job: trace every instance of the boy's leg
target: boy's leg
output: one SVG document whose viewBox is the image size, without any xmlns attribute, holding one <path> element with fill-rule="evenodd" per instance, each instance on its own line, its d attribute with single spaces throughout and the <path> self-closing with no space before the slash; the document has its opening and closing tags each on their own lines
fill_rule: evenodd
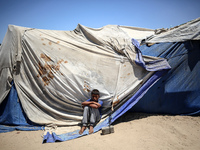
<svg viewBox="0 0 200 150">
<path fill-rule="evenodd" d="M 79 132 L 79 134 L 81 134 L 85 131 L 86 127 L 87 126 L 82 126 L 82 127 Z"/>
<path fill-rule="evenodd" d="M 86 128 L 86 127 L 88 124 L 89 117 L 90 113 L 89 115 L 90 111 L 90 107 L 86 106 L 84 107 L 83 116 L 82 123 L 82 127 L 79 132 L 79 134 L 82 134 Z"/>
<path fill-rule="evenodd" d="M 83 115 L 82 124 L 83 126 L 87 126 L 89 122 L 90 111 L 90 107 L 89 106 L 85 106 L 84 108 Z"/>
<path fill-rule="evenodd" d="M 94 126 L 90 125 L 89 130 L 89 134 L 92 134 L 94 132 L 93 127 Z"/>
<path fill-rule="evenodd" d="M 89 134 L 93 133 L 93 128 L 95 124 L 99 121 L 100 121 L 100 115 L 99 110 L 94 108 L 90 108 L 90 114 L 91 112 L 90 117 L 90 125 Z"/>
</svg>

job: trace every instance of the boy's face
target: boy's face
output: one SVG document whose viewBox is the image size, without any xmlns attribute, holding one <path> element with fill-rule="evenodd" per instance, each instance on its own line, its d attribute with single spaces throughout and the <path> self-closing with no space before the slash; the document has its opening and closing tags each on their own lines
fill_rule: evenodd
<svg viewBox="0 0 200 150">
<path fill-rule="evenodd" d="M 92 100 L 96 101 L 97 102 L 99 98 L 99 95 L 93 94 L 92 95 Z"/>
</svg>

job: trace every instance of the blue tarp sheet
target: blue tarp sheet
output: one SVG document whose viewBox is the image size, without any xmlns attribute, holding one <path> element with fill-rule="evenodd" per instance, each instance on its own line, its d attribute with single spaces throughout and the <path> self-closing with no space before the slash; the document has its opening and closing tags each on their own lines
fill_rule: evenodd
<svg viewBox="0 0 200 150">
<path fill-rule="evenodd" d="M 0 108 L 0 133 L 5 132 L 9 132 L 15 130 L 26 130 L 24 131 L 33 130 L 41 130 L 44 128 L 41 126 L 39 126 L 32 123 L 26 116 L 22 109 L 20 102 L 19 103 L 17 92 L 15 87 L 14 84 L 13 84 L 9 94 L 3 102 L 1 103 Z"/>
<path fill-rule="evenodd" d="M 147 55 L 159 57 L 166 58 L 172 69 L 162 78 L 155 84 L 152 87 L 142 98 L 131 110 L 136 112 L 155 113 L 167 114 L 178 115 L 200 115 L 200 55 L 200 41 L 185 41 L 187 42 L 171 43 L 165 43 L 155 44 L 150 47 L 144 45 L 140 47 L 143 55 Z"/>
</svg>

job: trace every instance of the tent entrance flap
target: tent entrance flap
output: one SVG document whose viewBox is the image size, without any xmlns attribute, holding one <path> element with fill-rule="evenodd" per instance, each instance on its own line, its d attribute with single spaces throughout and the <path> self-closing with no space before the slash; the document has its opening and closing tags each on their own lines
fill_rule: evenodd
<svg viewBox="0 0 200 150">
<path fill-rule="evenodd" d="M 22 130 L 26 131 L 37 130 L 41 130 L 45 128 L 43 126 L 37 125 L 33 123 L 28 119 L 23 111 L 22 107 L 18 98 L 17 92 L 14 84 L 13 84 L 9 93 L 5 100 L 1 103 L 0 108 L 0 133 L 5 132 L 9 132 L 15 130 Z"/>
</svg>

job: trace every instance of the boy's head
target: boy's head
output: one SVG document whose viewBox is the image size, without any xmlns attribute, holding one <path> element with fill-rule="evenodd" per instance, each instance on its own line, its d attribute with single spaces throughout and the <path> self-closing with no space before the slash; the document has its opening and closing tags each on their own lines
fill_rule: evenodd
<svg viewBox="0 0 200 150">
<path fill-rule="evenodd" d="M 98 90 L 97 89 L 93 89 L 95 90 L 92 90 L 91 95 L 92 100 L 97 101 L 98 101 L 98 100 L 100 96 L 100 94 Z"/>
</svg>

